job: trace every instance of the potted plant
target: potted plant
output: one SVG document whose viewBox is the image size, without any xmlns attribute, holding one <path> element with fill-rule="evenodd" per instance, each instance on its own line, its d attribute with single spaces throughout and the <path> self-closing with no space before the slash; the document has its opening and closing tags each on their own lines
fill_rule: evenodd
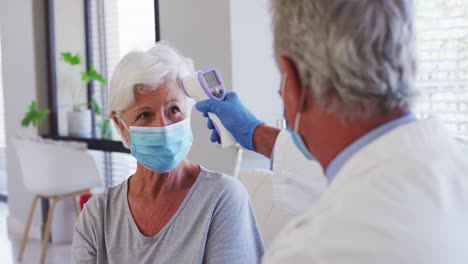
<svg viewBox="0 0 468 264">
<path fill-rule="evenodd" d="M 72 111 L 67 112 L 68 135 L 74 137 L 80 137 L 91 138 L 92 129 L 91 125 L 92 109 L 94 109 L 98 115 L 100 112 L 97 102 L 94 98 L 91 105 L 82 98 L 84 88 L 90 81 L 97 81 L 103 85 L 107 84 L 106 79 L 91 65 L 88 71 L 81 72 L 81 79 L 85 84 L 77 88 L 73 86 L 73 74 L 74 66 L 81 65 L 81 57 L 79 53 L 73 54 L 69 52 L 61 53 L 61 57 L 64 62 L 70 65 L 71 77 L 70 84 L 72 91 Z"/>
</svg>

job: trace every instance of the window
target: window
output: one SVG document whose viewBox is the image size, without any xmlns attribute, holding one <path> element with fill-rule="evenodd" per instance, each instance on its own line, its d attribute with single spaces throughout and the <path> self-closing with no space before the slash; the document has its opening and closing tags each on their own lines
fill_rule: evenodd
<svg viewBox="0 0 468 264">
<path fill-rule="evenodd" d="M 105 183 L 104 188 L 120 183 L 134 172 L 136 168 L 136 161 L 123 146 L 112 124 L 108 122 L 109 126 L 105 125 L 108 118 L 107 108 L 108 102 L 107 86 L 97 81 L 90 81 L 86 90 L 82 81 L 62 83 L 71 78 L 70 70 L 58 69 L 58 63 L 64 63 L 61 58 L 61 52 L 79 53 L 86 64 L 77 72 L 88 70 L 93 77 L 92 65 L 108 82 L 118 62 L 128 51 L 135 49 L 146 49 L 152 46 L 157 39 L 158 23 L 158 0 L 105 0 L 101 1 L 89 0 L 64 2 L 57 0 L 46 1 L 48 25 L 47 36 L 48 43 L 50 91 L 49 89 L 50 127 L 48 138 L 60 140 L 76 140 L 86 142 L 92 155 L 100 166 L 100 171 Z M 94 108 L 97 103 L 102 110 L 102 115 L 93 111 L 91 120 L 92 138 L 81 138 L 62 136 L 64 125 L 64 115 L 59 114 L 60 107 L 71 105 L 59 92 L 59 87 L 65 87 L 83 85 L 77 96 L 88 99 L 83 105 Z M 74 16 L 60 10 L 76 9 Z M 107 127 L 106 131 L 112 130 L 111 136 L 103 132 L 102 127 Z M 78 80 L 74 77 L 73 81 Z"/>
<path fill-rule="evenodd" d="M 88 20 L 90 19 L 91 34 L 90 42 L 88 47 L 91 51 L 92 56 L 88 59 L 109 81 L 117 64 L 122 57 L 131 50 L 140 49 L 148 49 L 153 45 L 156 39 L 155 28 L 155 17 L 154 8 L 155 2 L 151 0 L 134 1 L 130 0 L 120 0 L 116 1 L 91 1 Z M 95 98 L 100 102 L 104 109 L 107 109 L 107 87 L 103 87 L 95 83 L 94 92 Z M 113 139 L 120 140 L 115 130 L 113 134 Z M 98 120 L 96 129 L 99 131 L 99 124 L 101 120 Z"/>
<path fill-rule="evenodd" d="M 87 16 L 90 31 L 88 38 L 88 62 L 101 72 L 106 79 L 110 80 L 113 72 L 120 59 L 128 52 L 135 49 L 147 49 L 151 47 L 156 40 L 155 0 L 142 0 L 138 1 L 128 0 L 118 0 L 116 1 L 89 1 L 89 6 Z M 136 170 L 136 161 L 131 155 L 124 153 L 93 152 L 93 155 L 102 166 L 101 171 L 105 178 L 104 180 L 106 187 L 119 184 L 129 176 Z M 108 104 L 107 88 L 94 82 L 94 97 L 102 107 L 105 112 Z M 101 116 L 95 116 L 96 122 L 96 131 L 100 131 L 100 126 L 106 117 L 106 112 Z M 112 139 L 117 140 L 121 140 L 112 125 L 113 132 Z"/>
<path fill-rule="evenodd" d="M 464 0 L 417 0 L 417 17 L 416 26 L 418 35 L 419 67 L 418 85 L 421 89 L 422 95 L 418 110 L 419 115 L 423 117 L 436 114 L 443 119 L 458 136 L 468 137 L 468 1 Z"/>
</svg>

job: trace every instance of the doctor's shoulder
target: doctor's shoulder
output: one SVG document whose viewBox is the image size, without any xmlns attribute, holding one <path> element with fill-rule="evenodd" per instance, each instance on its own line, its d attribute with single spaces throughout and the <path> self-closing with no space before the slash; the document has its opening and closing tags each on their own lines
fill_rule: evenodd
<svg viewBox="0 0 468 264">
<path fill-rule="evenodd" d="M 286 263 L 304 263 L 301 259 L 316 260 L 317 263 L 464 263 L 468 258 L 468 228 L 465 223 L 468 219 L 467 203 L 466 186 L 453 183 L 462 181 L 461 174 L 448 172 L 459 172 L 455 165 L 442 171 L 438 166 L 427 166 L 427 160 L 403 155 L 386 163 L 385 166 L 378 166 L 364 175 L 357 175 L 352 179 L 337 179 L 324 194 L 316 210 L 305 215 L 290 224 L 282 234 L 281 239 L 272 247 L 274 253 L 266 259 L 282 260 Z M 444 163 L 445 158 L 442 154 L 440 158 L 433 159 L 434 163 Z M 443 258 L 445 262 L 437 262 Z"/>
</svg>

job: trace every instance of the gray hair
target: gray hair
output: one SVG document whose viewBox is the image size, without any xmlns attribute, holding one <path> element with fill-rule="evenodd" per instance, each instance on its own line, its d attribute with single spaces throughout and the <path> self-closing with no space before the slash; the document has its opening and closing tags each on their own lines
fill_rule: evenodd
<svg viewBox="0 0 468 264">
<path fill-rule="evenodd" d="M 277 54 L 286 56 L 294 62 L 304 89 L 310 89 L 311 93 L 327 111 L 335 113 L 344 119 L 365 118 L 378 114 L 383 115 L 394 109 L 410 110 L 417 92 L 414 83 L 417 68 L 416 57 L 414 25 L 414 4 L 411 0 L 272 0 L 272 4 L 275 50 Z"/>
<path fill-rule="evenodd" d="M 154 47 L 147 51 L 133 51 L 125 55 L 117 65 L 112 77 L 109 88 L 109 114 L 115 112 L 119 115 L 123 111 L 130 107 L 134 102 L 134 91 L 144 92 L 149 89 L 153 90 L 158 88 L 167 81 L 175 81 L 188 75 L 194 73 L 194 64 L 192 60 L 184 57 L 167 41 L 160 41 L 155 44 Z M 193 99 L 187 98 L 190 108 L 194 103 Z"/>
</svg>

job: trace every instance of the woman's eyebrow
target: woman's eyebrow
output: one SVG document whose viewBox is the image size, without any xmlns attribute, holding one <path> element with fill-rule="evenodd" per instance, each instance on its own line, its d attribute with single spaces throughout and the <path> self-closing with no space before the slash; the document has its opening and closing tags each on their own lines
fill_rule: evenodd
<svg viewBox="0 0 468 264">
<path fill-rule="evenodd" d="M 171 99 L 165 102 L 166 105 L 174 102 L 182 102 L 182 100 L 177 98 L 175 99 Z"/>
<path fill-rule="evenodd" d="M 151 110 L 151 108 L 147 106 L 143 106 L 143 107 L 138 108 L 132 111 L 133 112 L 139 112 L 149 110 Z"/>
</svg>

